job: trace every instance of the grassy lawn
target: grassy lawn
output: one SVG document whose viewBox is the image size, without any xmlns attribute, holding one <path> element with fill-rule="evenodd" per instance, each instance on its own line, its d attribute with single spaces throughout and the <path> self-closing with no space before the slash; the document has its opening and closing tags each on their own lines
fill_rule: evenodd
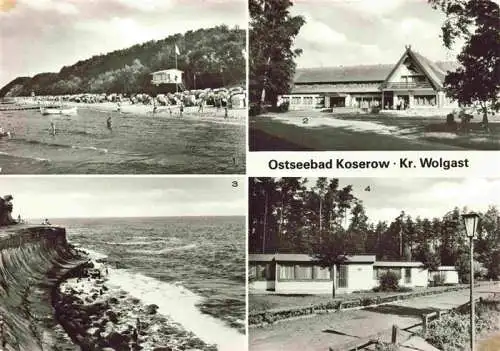
<svg viewBox="0 0 500 351">
<path fill-rule="evenodd" d="M 250 138 L 250 151 L 309 151 L 313 150 L 322 151 L 336 150 L 343 151 L 390 150 L 455 150 L 459 149 L 500 150 L 500 123 L 490 123 L 491 133 L 485 134 L 478 123 L 472 123 L 470 132 L 466 135 L 453 131 L 446 125 L 444 117 L 405 117 L 387 116 L 372 114 L 338 114 L 302 111 L 293 111 L 286 113 L 271 113 L 249 118 Z M 315 120 L 322 120 L 317 123 L 301 124 L 302 118 L 308 118 L 311 122 Z"/>
<path fill-rule="evenodd" d="M 253 312 L 264 311 L 274 309 L 298 307 L 302 307 L 316 304 L 325 303 L 332 300 L 331 294 L 319 294 L 315 295 L 303 294 L 275 294 L 271 293 L 263 294 L 255 294 L 249 293 L 249 313 Z M 338 294 L 334 300 L 343 301 L 365 298 L 370 298 L 385 297 L 394 295 L 411 294 L 412 292 L 423 291 L 443 290 L 450 287 L 448 286 L 439 286 L 441 287 L 416 288 L 411 292 L 402 293 L 396 292 L 378 292 L 366 291 L 347 294 Z"/>
</svg>

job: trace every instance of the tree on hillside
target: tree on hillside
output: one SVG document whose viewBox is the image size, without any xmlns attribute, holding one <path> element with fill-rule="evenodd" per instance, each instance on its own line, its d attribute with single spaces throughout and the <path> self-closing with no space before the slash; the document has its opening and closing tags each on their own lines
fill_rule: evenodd
<svg viewBox="0 0 500 351">
<path fill-rule="evenodd" d="M 13 81 L 0 90 L 0 97 L 8 94 L 12 96 L 29 96 L 33 90 L 37 95 L 67 94 L 92 92 L 101 93 L 158 92 L 151 82 L 150 72 L 175 67 L 175 45 L 179 46 L 178 68 L 184 72 L 184 83 L 188 89 L 193 89 L 194 81 L 196 76 L 196 89 L 220 88 L 224 84 L 229 85 L 240 84 L 245 81 L 246 73 L 246 61 L 242 52 L 246 45 L 246 32 L 236 27 L 231 29 L 226 26 L 222 25 L 211 28 L 206 28 L 187 32 L 183 35 L 178 33 L 161 40 L 154 40 L 132 46 L 128 48 L 104 54 L 95 55 L 89 58 L 64 67 L 57 73 L 42 73 L 30 78 L 19 78 Z M 22 83 L 22 89 L 16 86 Z"/>
<path fill-rule="evenodd" d="M 288 93 L 295 70 L 295 58 L 301 54 L 301 50 L 292 48 L 294 40 L 305 21 L 303 17 L 290 15 L 290 9 L 294 4 L 289 0 L 249 0 L 250 18 L 250 53 L 249 57 L 250 83 L 250 98 L 252 102 L 269 103 L 276 105 L 278 94 Z"/>
<path fill-rule="evenodd" d="M 483 116 L 483 125 L 488 131 L 488 112 L 497 112 L 500 108 L 500 102 L 498 98 L 500 91 L 500 16 L 499 5 L 493 0 L 427 0 L 434 8 L 442 10 L 446 14 L 446 19 L 442 27 L 442 38 L 445 47 L 449 49 L 460 39 L 464 40 L 464 45 L 458 57 L 458 61 L 462 65 L 454 72 L 449 72 L 445 79 L 445 87 L 449 96 L 457 100 L 461 105 L 478 107 Z"/>
</svg>

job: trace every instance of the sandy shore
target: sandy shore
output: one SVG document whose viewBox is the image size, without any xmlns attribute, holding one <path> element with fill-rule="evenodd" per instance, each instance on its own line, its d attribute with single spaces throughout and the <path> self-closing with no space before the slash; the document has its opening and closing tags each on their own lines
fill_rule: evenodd
<svg viewBox="0 0 500 351">
<path fill-rule="evenodd" d="M 55 303 L 56 315 L 66 331 L 74 341 L 84 349 L 120 350 L 169 351 L 216 351 L 217 347 L 213 345 L 208 345 L 192 333 L 183 329 L 181 325 L 165 316 L 157 314 L 158 305 L 143 305 L 139 299 L 132 297 L 125 292 L 117 289 L 111 289 L 106 283 L 106 265 L 102 263 L 92 262 L 93 267 L 86 268 L 78 277 L 70 278 L 60 285 L 57 299 Z"/>
<path fill-rule="evenodd" d="M 194 120 L 236 125 L 246 125 L 247 109 L 228 109 L 228 115 L 226 118 L 224 108 L 217 108 L 210 106 L 205 106 L 202 112 L 198 112 L 198 106 L 185 107 L 181 118 L 180 114 L 179 107 L 174 105 L 170 106 L 158 106 L 154 114 L 153 111 L 153 106 L 140 104 L 121 103 L 120 108 L 120 113 L 127 114 L 132 114 L 145 117 L 156 117 Z M 82 103 L 68 102 L 67 105 L 71 106 L 75 106 L 79 108 L 105 112 L 118 112 L 118 107 L 117 103 L 108 102 L 102 103 Z"/>
</svg>

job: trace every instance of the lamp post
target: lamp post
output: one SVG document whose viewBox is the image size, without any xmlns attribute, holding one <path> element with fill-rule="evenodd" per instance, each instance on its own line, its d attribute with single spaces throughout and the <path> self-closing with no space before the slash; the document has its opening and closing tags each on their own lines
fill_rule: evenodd
<svg viewBox="0 0 500 351">
<path fill-rule="evenodd" d="M 475 350 L 474 344 L 475 336 L 475 309 L 473 295 L 474 274 L 473 259 L 473 253 L 474 245 L 473 240 L 476 233 L 479 216 L 477 213 L 472 212 L 467 214 L 463 214 L 462 217 L 465 225 L 466 233 L 469 238 L 470 242 L 470 347 L 471 351 Z"/>
</svg>

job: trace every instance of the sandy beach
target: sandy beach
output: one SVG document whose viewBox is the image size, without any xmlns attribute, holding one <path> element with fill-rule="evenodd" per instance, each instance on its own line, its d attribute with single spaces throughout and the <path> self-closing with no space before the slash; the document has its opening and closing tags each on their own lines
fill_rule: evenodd
<svg viewBox="0 0 500 351">
<path fill-rule="evenodd" d="M 153 105 L 135 104 L 124 102 L 119 107 L 121 113 L 126 114 L 132 114 L 145 117 L 179 118 L 191 120 L 208 121 L 206 122 L 236 125 L 246 125 L 247 109 L 228 109 L 228 115 L 226 118 L 224 108 L 216 108 L 212 106 L 204 106 L 203 112 L 199 112 L 198 106 L 193 106 L 185 107 L 182 116 L 180 116 L 179 106 L 174 105 L 168 106 L 157 106 L 157 110 L 153 113 Z M 95 103 L 86 103 L 68 102 L 64 105 L 85 109 L 103 112 L 118 112 L 118 104 L 113 102 Z"/>
</svg>

